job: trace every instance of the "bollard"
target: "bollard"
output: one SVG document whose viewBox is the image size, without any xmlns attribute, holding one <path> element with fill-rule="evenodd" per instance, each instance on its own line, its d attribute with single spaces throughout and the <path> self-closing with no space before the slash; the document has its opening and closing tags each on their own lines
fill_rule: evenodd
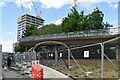
<svg viewBox="0 0 120 80">
<path fill-rule="evenodd" d="M 33 65 L 32 68 L 32 80 L 43 80 L 43 68 L 41 68 L 41 67 L 37 65 Z"/>
</svg>

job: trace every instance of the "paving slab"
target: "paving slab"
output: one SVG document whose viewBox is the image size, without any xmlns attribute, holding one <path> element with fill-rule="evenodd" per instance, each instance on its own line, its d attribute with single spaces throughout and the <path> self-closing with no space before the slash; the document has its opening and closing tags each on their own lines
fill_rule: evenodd
<svg viewBox="0 0 120 80">
<path fill-rule="evenodd" d="M 14 79 L 23 78 L 21 79 L 26 78 L 24 75 L 22 75 L 15 71 L 11 70 L 5 70 L 3 69 L 2 73 L 4 78 L 7 79 Z"/>
<path fill-rule="evenodd" d="M 42 77 L 47 78 L 68 78 L 68 76 L 67 76 L 62 73 L 60 73 L 60 72 L 46 66 L 40 64 L 39 66 L 43 68 L 43 72 L 44 76 Z"/>
</svg>

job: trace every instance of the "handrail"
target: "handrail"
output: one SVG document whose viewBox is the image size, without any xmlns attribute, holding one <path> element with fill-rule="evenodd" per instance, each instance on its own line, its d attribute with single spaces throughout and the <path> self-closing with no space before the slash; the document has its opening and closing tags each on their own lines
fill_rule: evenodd
<svg viewBox="0 0 120 80">
<path fill-rule="evenodd" d="M 118 27 L 116 28 L 105 29 L 91 30 L 80 31 L 74 32 L 63 33 L 55 34 L 51 34 L 38 36 L 30 37 L 23 38 L 19 41 L 26 41 L 35 40 L 39 40 L 42 39 L 40 40 L 54 39 L 70 38 L 81 37 L 85 37 L 98 36 L 104 36 L 109 35 L 107 36 L 116 35 L 120 34 L 120 27 Z"/>
</svg>

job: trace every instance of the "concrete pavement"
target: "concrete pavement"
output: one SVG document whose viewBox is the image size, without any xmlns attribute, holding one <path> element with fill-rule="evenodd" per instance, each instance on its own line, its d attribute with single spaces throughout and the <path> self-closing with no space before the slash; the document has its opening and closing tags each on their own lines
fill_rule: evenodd
<svg viewBox="0 0 120 80">
<path fill-rule="evenodd" d="M 69 77 L 61 73 L 60 72 L 46 66 L 39 64 L 39 66 L 43 68 L 43 75 L 44 79 L 57 79 L 55 80 L 60 79 L 66 79 Z M 23 79 L 27 78 L 27 79 L 29 78 L 25 76 L 21 74 L 16 71 L 12 70 L 6 70 L 6 72 L 3 68 L 3 74 L 2 72 L 4 79 L 5 77 L 5 80 L 9 79 L 7 80 L 11 79 L 15 79 L 15 78 L 23 80 Z M 28 77 L 30 78 L 32 77 Z"/>
<path fill-rule="evenodd" d="M 67 78 L 69 77 L 61 73 L 60 72 L 53 69 L 40 64 L 39 66 L 43 68 L 44 79 L 45 78 Z"/>
<path fill-rule="evenodd" d="M 5 80 L 14 79 L 21 79 L 21 80 L 26 78 L 28 77 L 26 77 L 23 75 L 22 75 L 15 71 L 11 70 L 5 70 L 3 69 L 2 73 Z"/>
</svg>

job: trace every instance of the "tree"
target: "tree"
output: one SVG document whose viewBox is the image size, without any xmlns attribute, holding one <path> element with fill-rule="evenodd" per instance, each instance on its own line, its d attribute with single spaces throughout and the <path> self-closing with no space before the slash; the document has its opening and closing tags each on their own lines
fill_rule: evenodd
<svg viewBox="0 0 120 80">
<path fill-rule="evenodd" d="M 67 17 L 63 18 L 62 25 L 62 30 L 65 32 L 71 32 L 76 31 L 80 28 L 79 27 L 80 22 L 79 24 L 80 20 L 80 16 L 77 10 L 75 10 L 77 9 L 73 7 L 71 10 L 71 14 L 70 12 Z"/>
<path fill-rule="evenodd" d="M 39 30 L 36 26 L 35 28 L 35 25 L 32 25 L 28 26 L 27 24 L 26 29 L 24 33 L 24 37 L 34 36 L 38 36 L 39 34 Z"/>
<path fill-rule="evenodd" d="M 72 8 L 70 13 L 68 13 L 67 17 L 63 18 L 62 23 L 61 25 L 56 25 L 52 23 L 47 25 L 45 25 L 42 27 L 38 29 L 38 28 L 33 25 L 27 26 L 26 27 L 26 31 L 25 29 L 24 36 L 22 37 L 36 36 L 50 34 L 54 34 L 64 32 L 69 32 L 80 31 L 89 30 L 104 29 L 108 29 L 108 28 L 113 26 L 108 23 L 109 22 L 104 23 L 103 21 L 104 15 L 102 11 L 97 8 L 95 8 L 91 14 L 85 15 L 84 16 L 84 11 L 81 11 L 80 13 L 75 9 L 77 8 L 72 7 L 74 8 Z"/>
<path fill-rule="evenodd" d="M 90 25 L 89 26 L 90 30 L 103 29 L 104 29 L 103 20 L 104 14 L 101 12 L 103 11 L 101 11 L 97 8 L 94 9 L 94 10 L 89 16 Z"/>
<path fill-rule="evenodd" d="M 111 25 L 107 22 L 105 23 L 104 24 L 104 28 L 107 29 L 111 27 L 113 27 L 113 25 Z"/>
<path fill-rule="evenodd" d="M 112 25 L 110 25 L 110 24 L 106 22 L 105 24 L 103 21 L 104 15 L 102 11 L 101 11 L 97 8 L 95 8 L 93 12 L 91 14 L 85 15 L 84 16 L 84 11 L 81 11 L 81 13 L 77 13 L 79 12 L 73 7 L 71 10 L 71 11 L 68 15 L 67 17 L 63 18 L 62 24 L 62 28 L 63 32 L 71 32 L 78 31 L 91 30 L 102 29 L 106 29 L 110 27 L 112 27 Z"/>
<path fill-rule="evenodd" d="M 18 43 L 20 44 L 16 47 L 15 48 L 15 52 L 24 52 L 25 51 L 25 47 L 22 43 Z"/>
<path fill-rule="evenodd" d="M 39 35 L 54 34 L 63 32 L 62 31 L 61 26 L 62 25 L 57 25 L 52 23 L 50 24 L 45 25 L 39 29 Z"/>
<path fill-rule="evenodd" d="M 88 30 L 89 24 L 89 19 L 88 21 L 89 16 L 88 15 L 84 15 L 84 11 L 81 11 L 80 15 L 80 19 L 79 26 L 77 31 L 79 31 Z"/>
</svg>

